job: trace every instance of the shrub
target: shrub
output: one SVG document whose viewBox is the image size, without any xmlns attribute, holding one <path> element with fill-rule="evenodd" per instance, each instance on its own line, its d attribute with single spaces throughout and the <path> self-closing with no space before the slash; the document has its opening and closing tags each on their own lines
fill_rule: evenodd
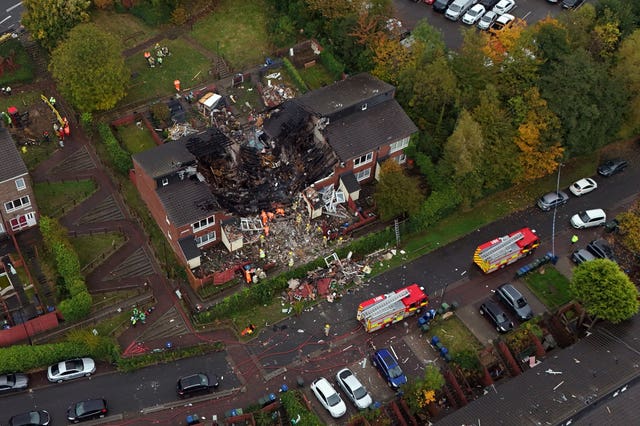
<svg viewBox="0 0 640 426">
<path fill-rule="evenodd" d="M 179 6 L 172 12 L 171 17 L 171 21 L 173 24 L 178 26 L 183 25 L 188 21 L 189 15 L 187 11 L 184 7 L 180 6 Z"/>
<path fill-rule="evenodd" d="M 297 87 L 302 93 L 305 93 L 309 90 L 304 80 L 295 67 L 287 58 L 283 58 L 283 62 L 285 69 L 294 83 Z"/>
<path fill-rule="evenodd" d="M 295 423 L 307 426 L 320 426 L 323 424 L 316 414 L 310 411 L 300 402 L 301 394 L 298 390 L 295 390 L 284 393 L 282 393 L 280 397 L 284 407 L 290 419 L 297 419 L 298 415 L 300 416 L 300 420 Z"/>
<path fill-rule="evenodd" d="M 445 217 L 459 206 L 462 201 L 462 197 L 453 188 L 449 188 L 441 191 L 433 191 L 423 204 L 418 214 L 410 219 L 412 231 L 417 232 L 423 231 Z"/>
<path fill-rule="evenodd" d="M 322 64 L 332 76 L 336 80 L 341 80 L 344 72 L 345 67 L 344 64 L 340 63 L 328 49 L 324 49 L 319 56 L 320 61 Z"/>
<path fill-rule="evenodd" d="M 164 103 L 161 102 L 153 104 L 150 108 L 150 111 L 153 118 L 157 123 L 166 122 L 170 117 L 170 113 L 169 106 Z"/>
<path fill-rule="evenodd" d="M 66 321 L 77 321 L 87 317 L 91 311 L 92 301 L 91 295 L 85 290 L 68 299 L 64 300 L 59 304 L 58 309 Z"/>
<path fill-rule="evenodd" d="M 90 130 L 92 128 L 93 122 L 93 116 L 91 112 L 83 112 L 80 117 L 80 123 L 82 127 L 86 130 Z"/>
<path fill-rule="evenodd" d="M 130 154 L 122 148 L 120 144 L 107 124 L 102 123 L 98 125 L 98 130 L 103 141 L 110 161 L 114 169 L 119 173 L 123 175 L 127 175 L 133 166 Z"/>
<path fill-rule="evenodd" d="M 185 348 L 180 348 L 124 358 L 120 358 L 117 363 L 119 371 L 128 372 L 133 371 L 147 366 L 162 363 L 171 362 L 180 359 L 192 357 L 205 354 L 214 351 L 220 351 L 224 349 L 224 345 L 220 342 L 216 342 L 212 344 L 206 344 Z"/>
</svg>

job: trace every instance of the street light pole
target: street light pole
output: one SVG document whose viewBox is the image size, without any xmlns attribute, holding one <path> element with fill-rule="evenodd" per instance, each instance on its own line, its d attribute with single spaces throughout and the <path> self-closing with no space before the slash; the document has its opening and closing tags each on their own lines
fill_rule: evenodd
<svg viewBox="0 0 640 426">
<path fill-rule="evenodd" d="M 552 254 L 555 258 L 555 227 L 556 223 L 557 203 L 554 207 L 552 223 Z M 559 190 L 560 176 L 561 172 L 561 168 L 563 165 L 563 163 L 558 163 L 557 183 L 556 184 L 556 194 L 558 194 Z"/>
</svg>

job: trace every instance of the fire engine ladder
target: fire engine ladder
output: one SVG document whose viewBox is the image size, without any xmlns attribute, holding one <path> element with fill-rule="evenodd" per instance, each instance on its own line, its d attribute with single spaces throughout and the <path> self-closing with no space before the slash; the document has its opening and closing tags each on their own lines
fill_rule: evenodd
<svg viewBox="0 0 640 426">
<path fill-rule="evenodd" d="M 366 309 L 362 313 L 362 318 L 368 320 L 378 318 L 381 314 L 385 313 L 390 306 L 408 296 L 410 293 L 408 289 L 403 289 L 402 291 L 395 293 L 390 294 L 383 300 Z"/>
<path fill-rule="evenodd" d="M 505 252 L 509 252 L 509 250 L 505 250 L 510 246 L 525 237 L 520 231 L 518 233 L 506 238 L 500 242 L 493 246 L 479 253 L 480 258 L 483 260 L 491 263 L 493 261 L 498 259 L 503 256 Z"/>
</svg>

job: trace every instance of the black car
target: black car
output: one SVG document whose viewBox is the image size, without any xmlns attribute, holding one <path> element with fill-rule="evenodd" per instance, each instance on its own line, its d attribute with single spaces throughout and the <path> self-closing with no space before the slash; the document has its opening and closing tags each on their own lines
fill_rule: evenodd
<svg viewBox="0 0 640 426">
<path fill-rule="evenodd" d="M 481 305 L 479 310 L 480 314 L 486 317 L 491 322 L 492 322 L 496 329 L 500 333 L 506 333 L 514 328 L 513 322 L 509 320 L 505 313 L 498 304 L 490 300 L 485 302 Z"/>
<path fill-rule="evenodd" d="M 182 377 L 177 381 L 177 385 L 176 387 L 178 395 L 181 397 L 189 396 L 194 394 L 210 392 L 212 388 L 216 388 L 218 385 L 217 380 L 212 385 L 207 374 L 201 373 L 197 373 L 191 375 Z"/>
<path fill-rule="evenodd" d="M 613 250 L 606 240 L 602 239 L 592 240 L 587 246 L 586 249 L 590 252 L 595 256 L 599 258 L 613 260 L 615 263 L 616 259 Z"/>
<path fill-rule="evenodd" d="M 562 3 L 562 7 L 566 9 L 574 9 L 580 6 L 584 1 L 585 0 L 563 0 Z"/>
<path fill-rule="evenodd" d="M 582 264 L 582 263 L 596 259 L 596 256 L 595 256 L 589 251 L 585 249 L 580 249 L 576 251 L 571 255 L 571 257 L 572 261 L 578 265 Z"/>
<path fill-rule="evenodd" d="M 480 0 L 478 3 L 484 6 L 486 10 L 487 11 L 488 11 L 492 10 L 495 5 L 500 1 L 498 0 Z"/>
<path fill-rule="evenodd" d="M 32 411 L 16 415 L 10 418 L 9 422 L 9 426 L 46 426 L 50 424 L 50 416 L 48 412 L 44 410 L 39 410 L 37 411 Z"/>
<path fill-rule="evenodd" d="M 440 13 L 444 13 L 452 2 L 455 0 L 435 0 L 432 6 L 434 11 Z"/>
<path fill-rule="evenodd" d="M 533 317 L 533 313 L 526 299 L 512 284 L 507 283 L 500 286 L 496 291 L 497 294 L 500 300 L 504 304 L 515 313 L 519 320 L 524 321 L 531 319 Z"/>
<path fill-rule="evenodd" d="M 102 399 L 91 399 L 78 402 L 70 406 L 67 411 L 67 417 L 70 422 L 76 423 L 87 420 L 106 417 L 105 416 L 108 412 L 106 400 Z"/>
<path fill-rule="evenodd" d="M 27 374 L 17 373 L 10 373 L 6 374 L 0 375 L 0 394 L 13 391 L 17 391 L 27 389 L 29 381 Z"/>
<path fill-rule="evenodd" d="M 605 177 L 609 177 L 613 175 L 623 171 L 628 165 L 628 161 L 621 159 L 612 159 L 614 160 L 609 160 L 602 164 L 598 168 L 598 174 Z"/>
</svg>

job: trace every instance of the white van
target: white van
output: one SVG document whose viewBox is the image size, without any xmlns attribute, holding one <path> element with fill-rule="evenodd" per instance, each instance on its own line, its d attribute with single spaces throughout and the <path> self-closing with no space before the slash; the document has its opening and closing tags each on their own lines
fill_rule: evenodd
<svg viewBox="0 0 640 426">
<path fill-rule="evenodd" d="M 451 20 L 456 21 L 462 17 L 467 11 L 470 8 L 474 5 L 476 0 L 455 0 L 448 8 L 445 13 L 445 17 Z"/>
<path fill-rule="evenodd" d="M 593 209 L 579 212 L 579 213 L 574 215 L 571 219 L 571 225 L 575 228 L 580 229 L 593 227 L 603 225 L 606 221 L 606 216 L 605 212 L 601 209 Z"/>
</svg>

